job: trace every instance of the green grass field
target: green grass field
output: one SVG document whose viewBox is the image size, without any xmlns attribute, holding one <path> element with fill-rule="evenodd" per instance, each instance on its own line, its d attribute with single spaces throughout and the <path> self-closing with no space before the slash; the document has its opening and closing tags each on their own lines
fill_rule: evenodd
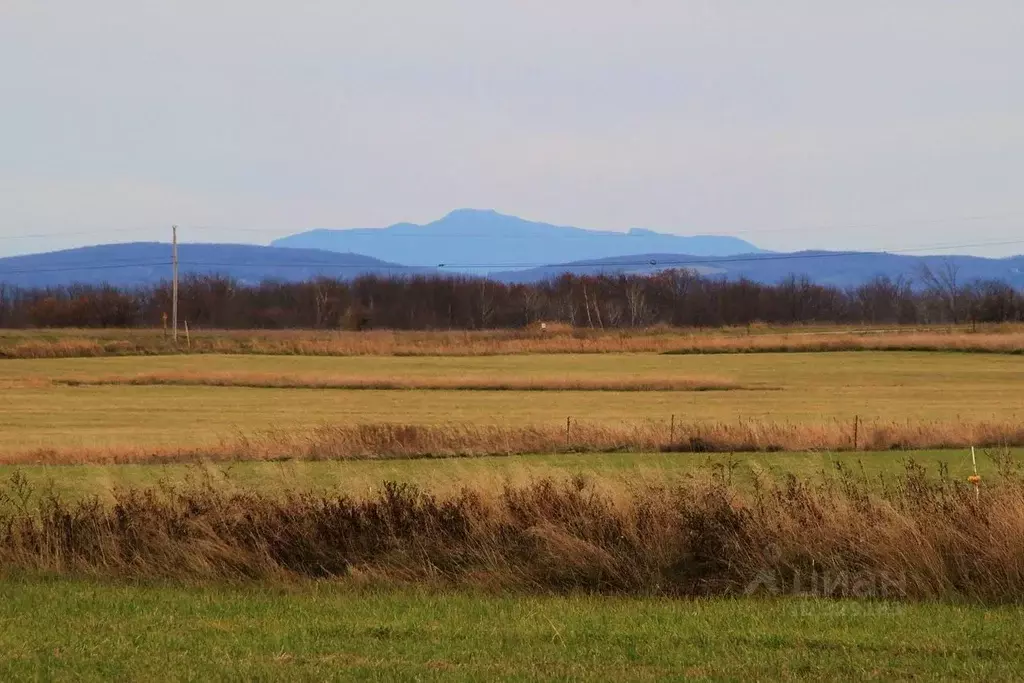
<svg viewBox="0 0 1024 683">
<path fill-rule="evenodd" d="M 378 490 L 385 481 L 411 483 L 433 492 L 448 493 L 467 486 L 488 490 L 506 485 L 519 485 L 546 478 L 558 480 L 583 475 L 611 486 L 670 483 L 690 475 L 726 475 L 739 486 L 748 486 L 756 476 L 780 479 L 791 474 L 812 482 L 836 474 L 836 463 L 874 486 L 900 478 L 911 460 L 936 477 L 943 465 L 953 479 L 964 480 L 973 472 L 970 453 L 966 450 L 902 452 L 726 454 L 658 453 L 543 454 L 469 458 L 396 460 L 284 461 L 242 461 L 234 463 L 34 465 L 0 466 L 0 491 L 15 473 L 23 475 L 35 491 L 52 491 L 70 500 L 95 495 L 107 500 L 116 489 L 197 484 L 210 485 L 225 489 L 276 493 L 285 492 L 343 493 L 359 496 Z M 983 477 L 995 473 L 996 465 L 980 450 L 977 465 Z M 1013 450 L 1017 457 L 1024 457 L 1024 449 Z"/>
<path fill-rule="evenodd" d="M 462 358 L 221 356 L 217 355 L 0 361 L 0 382 L 5 404 L 0 413 L 0 452 L 52 447 L 181 446 L 208 444 L 236 434 L 270 428 L 300 428 L 327 422 L 390 422 L 428 424 L 455 422 L 522 425 L 564 423 L 566 418 L 603 423 L 670 418 L 694 421 L 757 418 L 786 421 L 852 420 L 856 414 L 865 420 L 939 420 L 1013 418 L 1022 412 L 1017 396 L 1024 380 L 1024 357 L 946 353 L 856 352 L 725 356 L 603 355 L 532 355 Z M 129 375 L 154 372 L 243 372 L 308 376 L 445 376 L 563 378 L 593 375 L 648 378 L 711 376 L 775 389 L 712 392 L 518 391 L 365 391 L 185 386 L 53 386 L 49 380 Z"/>
<path fill-rule="evenodd" d="M 1024 611 L 1014 608 L 839 602 L 799 598 L 678 601 L 613 598 L 516 596 L 326 585 L 263 587 L 113 585 L 87 581 L 7 578 L 0 581 L 0 676 L 7 680 L 648 680 L 850 680 L 939 679 L 1016 680 L 1024 650 L 1019 634 L 1024 624 Z"/>
</svg>

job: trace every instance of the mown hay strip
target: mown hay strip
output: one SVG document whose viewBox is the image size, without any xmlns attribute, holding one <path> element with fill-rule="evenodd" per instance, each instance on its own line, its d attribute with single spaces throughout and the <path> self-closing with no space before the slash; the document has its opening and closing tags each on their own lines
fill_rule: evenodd
<svg viewBox="0 0 1024 683">
<path fill-rule="evenodd" d="M 365 376 L 317 377 L 271 374 L 209 372 L 211 373 L 159 373 L 124 376 L 61 378 L 52 380 L 54 384 L 73 386 L 160 386 L 204 386 L 227 387 L 362 390 L 527 391 L 716 391 L 750 389 L 771 389 L 772 387 L 756 385 L 743 385 L 731 380 L 714 377 L 685 377 L 651 378 L 583 376 L 577 377 L 529 377 L 498 379 L 475 376 L 393 377 Z"/>
</svg>

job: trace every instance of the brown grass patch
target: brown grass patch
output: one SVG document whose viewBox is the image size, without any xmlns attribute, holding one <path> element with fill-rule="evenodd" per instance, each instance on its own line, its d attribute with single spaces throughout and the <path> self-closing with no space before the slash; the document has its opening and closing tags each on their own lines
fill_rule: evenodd
<svg viewBox="0 0 1024 683">
<path fill-rule="evenodd" d="M 335 377 L 291 375 L 264 373 L 234 373 L 203 372 L 199 373 L 150 373 L 122 376 L 53 379 L 52 383 L 71 386 L 103 386 L 114 385 L 151 386 L 155 385 L 232 387 L 361 390 L 571 391 L 713 391 L 751 389 L 772 389 L 765 386 L 743 385 L 728 379 L 713 377 L 638 378 L 617 376 L 545 377 L 533 378 L 527 377 L 500 379 L 476 376 L 394 377 L 368 376 L 339 376 Z"/>
<path fill-rule="evenodd" d="M 831 451 L 838 452 L 1024 446 L 1024 424 L 1014 421 L 896 422 L 892 421 L 796 423 L 744 420 L 735 422 L 676 423 L 660 421 L 612 425 L 571 421 L 565 426 L 493 426 L 455 423 L 439 425 L 390 424 L 323 425 L 305 430 L 268 430 L 227 439 L 214 446 L 183 448 L 69 449 L 40 449 L 0 454 L 0 464 L 52 464 L 282 460 L 387 459 L 473 457 L 546 453 L 651 452 L 796 452 Z"/>
<path fill-rule="evenodd" d="M 925 331 L 860 334 L 841 333 L 827 334 L 820 333 L 801 335 L 763 335 L 740 338 L 718 338 L 685 340 L 678 347 L 665 351 L 672 354 L 717 353 L 827 352 L 834 351 L 912 351 L 916 352 L 943 351 L 982 353 L 1024 354 L 1024 334 L 958 333 Z"/>
<path fill-rule="evenodd" d="M 90 339 L 68 338 L 66 339 L 46 339 L 4 340 L 0 345 L 0 358 L 14 359 L 18 358 L 31 359 L 117 356 L 126 355 L 144 355 L 176 352 L 171 346 L 142 343 L 128 339 L 103 341 Z"/>
<path fill-rule="evenodd" d="M 530 354 L 653 352 L 690 353 L 742 353 L 856 350 L 947 351 L 1024 354 L 1024 328 L 1018 324 L 985 327 L 974 333 L 964 327 L 863 329 L 842 327 L 818 328 L 733 328 L 702 330 L 663 328 L 605 331 L 554 326 L 542 332 L 537 326 L 521 330 L 457 331 L 416 332 L 379 330 L 362 332 L 292 331 L 194 331 L 187 347 L 183 339 L 177 346 L 159 332 L 151 330 L 71 330 L 39 332 L 15 332 L 0 336 L 0 358 L 41 358 L 190 353 L 346 356 L 368 355 L 393 356 L 465 356 Z"/>
<path fill-rule="evenodd" d="M 290 493 L 275 496 L 223 491 L 209 485 L 118 491 L 111 506 L 91 500 L 72 503 L 31 490 L 17 473 L 0 494 L 0 570 L 117 577 L 245 580 L 372 576 L 377 581 L 540 591 L 682 596 L 809 593 L 816 596 L 904 599 L 964 599 L 994 603 L 1021 601 L 1024 589 L 1024 482 L 1007 456 L 979 494 L 966 482 L 930 477 L 911 462 L 900 482 L 879 492 L 841 467 L 816 486 L 797 480 L 760 482 L 751 493 L 733 487 L 727 471 L 668 486 L 632 486 L 612 490 L 581 477 L 486 489 L 468 488 L 444 497 L 406 485 L 385 483 L 378 493 L 364 497 Z"/>
</svg>

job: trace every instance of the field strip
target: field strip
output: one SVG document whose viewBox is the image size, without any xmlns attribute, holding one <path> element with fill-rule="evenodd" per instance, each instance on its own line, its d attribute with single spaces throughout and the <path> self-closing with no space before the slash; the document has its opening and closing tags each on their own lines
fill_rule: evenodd
<svg viewBox="0 0 1024 683">
<path fill-rule="evenodd" d="M 782 481 L 794 476 L 812 486 L 835 480 L 840 471 L 854 474 L 876 492 L 901 480 L 911 462 L 930 482 L 945 477 L 965 483 L 976 470 L 986 485 L 1000 474 L 1000 466 L 1009 460 L 1024 464 L 1024 449 L 980 448 L 972 460 L 970 449 L 897 451 L 738 453 L 567 453 L 420 459 L 251 460 L 247 461 L 96 463 L 41 465 L 0 465 L 0 491 L 17 476 L 37 491 L 57 493 L 66 501 L 88 498 L 111 504 L 118 490 L 202 485 L 228 492 L 252 492 L 282 497 L 312 493 L 359 496 L 379 490 L 384 482 L 410 484 L 438 494 L 453 494 L 465 488 L 495 490 L 509 485 L 522 486 L 543 479 L 561 482 L 582 478 L 611 493 L 644 485 L 670 485 L 695 477 L 721 475 L 746 493 L 753 493 L 758 482 L 768 479 Z"/>
<path fill-rule="evenodd" d="M 776 390 L 780 388 L 761 384 L 741 384 L 732 380 L 713 377 L 646 378 L 622 377 L 578 377 L 544 378 L 516 377 L 497 379 L 477 376 L 393 377 L 355 376 L 334 377 L 244 373 L 162 373 L 99 377 L 52 379 L 53 384 L 69 386 L 193 386 L 293 389 L 383 390 L 492 391 L 718 391 L 741 390 Z"/>
<path fill-rule="evenodd" d="M 529 426 L 521 427 L 459 423 L 428 425 L 388 423 L 360 424 L 324 424 L 300 430 L 271 429 L 236 435 L 212 445 L 186 447 L 33 448 L 0 452 L 0 464 L 167 463 L 218 461 L 448 458 L 557 453 L 738 453 L 895 451 L 982 447 L 1024 447 L 1024 424 L 1016 420 L 924 422 L 869 421 L 798 423 L 758 421 L 677 423 L 657 421 L 616 424 L 578 422 L 570 419 L 562 426 Z"/>
<path fill-rule="evenodd" d="M 144 583 L 30 576 L 0 579 L 0 647 L 5 653 L 0 669 L 3 680 L 106 681 L 184 680 L 325 681 L 331 680 L 460 681 L 653 681 L 660 680 L 751 681 L 931 680 L 1010 681 L 1019 679 L 1024 650 L 1019 633 L 1024 611 L 1017 605 L 998 606 L 865 600 L 835 601 L 812 595 L 791 599 L 666 600 L 660 597 L 501 594 L 495 591 L 391 588 L 351 581 L 297 583 L 269 590 L 265 584 Z"/>
<path fill-rule="evenodd" d="M 177 345 L 155 330 L 121 330 L 107 335 L 97 331 L 53 331 L 51 336 L 16 333 L 0 335 L 0 358 L 41 358 L 222 353 L 227 354 L 336 356 L 480 356 L 534 354 L 681 353 L 718 354 L 873 350 L 878 351 L 950 351 L 1005 354 L 1024 354 L 1024 332 L 1018 324 L 994 330 L 924 328 L 806 330 L 798 329 L 767 330 L 736 328 L 709 331 L 666 329 L 615 331 L 572 329 L 541 333 L 534 330 L 515 330 L 464 332 L 422 332 L 381 330 L 364 332 L 224 330 L 194 332 L 186 345 Z"/>
</svg>

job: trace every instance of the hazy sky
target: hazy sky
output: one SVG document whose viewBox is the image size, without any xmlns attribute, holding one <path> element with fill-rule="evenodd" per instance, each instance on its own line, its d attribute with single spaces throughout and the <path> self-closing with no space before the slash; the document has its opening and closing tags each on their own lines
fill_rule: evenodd
<svg viewBox="0 0 1024 683">
<path fill-rule="evenodd" d="M 189 241 L 259 241 L 313 227 L 377 227 L 400 221 L 428 222 L 458 207 L 488 208 L 544 221 L 613 230 L 639 226 L 671 232 L 737 234 L 765 248 L 898 248 L 1022 240 L 1018 243 L 955 251 L 1003 255 L 1024 252 L 1024 7 L 1020 0 L 685 1 L 681 0 L 354 0 L 271 2 L 264 0 L 0 0 L 0 255 L 107 241 L 166 238 L 173 222 Z M 47 239 L 22 237 L 42 233 L 73 233 Z"/>
</svg>

